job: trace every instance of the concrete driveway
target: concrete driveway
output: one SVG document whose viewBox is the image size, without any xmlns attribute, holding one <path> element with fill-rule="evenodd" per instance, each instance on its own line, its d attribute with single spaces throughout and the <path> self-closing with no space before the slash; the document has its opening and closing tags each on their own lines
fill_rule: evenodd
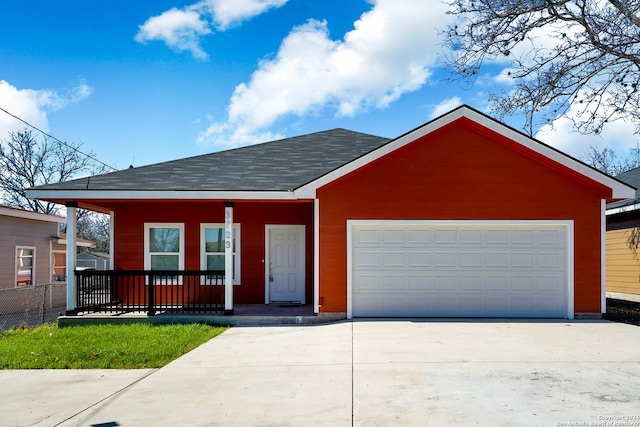
<svg viewBox="0 0 640 427">
<path fill-rule="evenodd" d="M 335 323 L 313 326 L 235 327 L 159 370 L 112 371 L 0 371 L 0 425 L 13 426 L 271 426 L 516 425 L 535 426 L 588 425 L 640 425 L 640 327 L 604 321 L 388 321 L 379 320 Z"/>
</svg>

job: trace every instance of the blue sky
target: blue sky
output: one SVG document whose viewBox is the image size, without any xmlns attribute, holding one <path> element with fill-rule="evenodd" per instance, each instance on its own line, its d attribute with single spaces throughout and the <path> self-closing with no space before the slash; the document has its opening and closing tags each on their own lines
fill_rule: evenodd
<svg viewBox="0 0 640 427">
<path fill-rule="evenodd" d="M 507 64 L 493 63 L 485 69 L 474 86 L 444 82 L 443 49 L 438 34 L 452 19 L 443 3 L 420 0 L 247 0 L 155 1 L 7 0 L 0 3 L 0 107 L 63 140 L 83 143 L 84 151 L 93 151 L 99 159 L 120 169 L 217 151 L 223 149 L 339 127 L 393 138 L 402 134 L 463 103 L 486 112 L 488 90 L 509 90 L 509 82 L 500 77 Z M 599 137 L 582 137 L 572 132 L 567 120 L 558 119 L 555 130 L 542 129 L 536 137 L 579 158 L 591 145 L 610 146 L 621 150 L 638 142 L 629 126 L 618 122 Z M 0 111 L 0 138 L 5 139 L 10 131 L 21 130 L 25 125 Z M 518 117 L 508 123 L 519 128 Z"/>
</svg>

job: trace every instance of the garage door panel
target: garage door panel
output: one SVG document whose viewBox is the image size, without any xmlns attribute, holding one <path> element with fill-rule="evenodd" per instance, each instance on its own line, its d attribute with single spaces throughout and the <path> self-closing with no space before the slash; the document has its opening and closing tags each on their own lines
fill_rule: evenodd
<svg viewBox="0 0 640 427">
<path fill-rule="evenodd" d="M 457 244 L 457 229 L 435 229 L 435 244 Z"/>
<path fill-rule="evenodd" d="M 563 309 L 558 299 L 552 296 L 539 295 L 537 300 L 538 304 L 537 311 L 542 317 L 554 317 L 557 313 Z"/>
<path fill-rule="evenodd" d="M 355 245 L 365 245 L 380 244 L 380 230 L 374 229 L 363 229 L 354 235 L 354 241 Z"/>
<path fill-rule="evenodd" d="M 428 290 L 433 289 L 433 279 L 432 274 L 428 273 L 412 273 L 408 275 L 408 291 L 417 291 Z"/>
<path fill-rule="evenodd" d="M 536 263 L 535 259 L 536 255 L 532 250 L 527 252 L 513 252 L 511 258 L 511 266 L 515 268 L 531 268 L 535 267 Z"/>
<path fill-rule="evenodd" d="M 533 245 L 534 241 L 534 230 L 511 230 L 511 242 L 515 245 Z"/>
<path fill-rule="evenodd" d="M 406 274 L 382 274 L 382 291 L 397 290 L 401 290 L 406 291 L 408 288 L 408 278 Z"/>
<path fill-rule="evenodd" d="M 378 250 L 359 250 L 354 255 L 354 265 L 356 269 L 369 268 L 376 268 L 380 267 L 381 263 L 381 252 Z"/>
<path fill-rule="evenodd" d="M 424 313 L 425 307 L 430 307 L 430 296 L 428 295 L 422 294 L 408 299 L 407 304 L 407 310 L 408 316 L 416 317 L 420 317 Z M 398 314 L 394 315 L 402 317 L 402 314 Z"/>
<path fill-rule="evenodd" d="M 408 297 L 406 295 L 388 294 L 387 293 L 387 297 L 382 301 L 383 306 L 383 310 L 389 313 L 394 313 L 403 312 L 407 310 Z"/>
<path fill-rule="evenodd" d="M 505 251 L 500 251 L 490 250 L 486 252 L 486 267 L 494 267 L 505 268 L 509 267 L 510 263 L 510 254 Z"/>
<path fill-rule="evenodd" d="M 474 224 L 445 227 L 437 225 L 404 225 L 399 223 L 383 226 L 367 225 L 352 227 L 351 312 L 356 316 L 418 316 L 509 317 L 566 317 L 568 292 L 567 256 L 568 246 L 566 225 L 481 225 Z"/>
<path fill-rule="evenodd" d="M 433 230 L 429 230 L 412 228 L 413 229 L 408 229 L 408 240 L 410 244 L 415 245 L 422 245 L 433 242 Z"/>
<path fill-rule="evenodd" d="M 480 275 L 461 275 L 460 278 L 460 290 L 475 290 L 480 291 L 484 290 L 486 281 L 484 276 Z"/>
<path fill-rule="evenodd" d="M 547 269 L 554 268 L 558 269 L 562 268 L 564 254 L 559 250 L 557 251 L 546 251 L 538 253 L 538 267 Z"/>
<path fill-rule="evenodd" d="M 364 295 L 359 295 L 358 299 L 353 301 L 353 308 L 354 312 L 360 313 L 359 316 L 380 316 L 384 311 L 384 296 L 381 294 L 362 294 Z"/>
<path fill-rule="evenodd" d="M 511 298 L 511 310 L 517 312 L 522 313 L 525 315 L 530 315 L 536 312 L 537 304 L 537 299 L 532 295 L 513 295 Z"/>
<path fill-rule="evenodd" d="M 538 242 L 540 245 L 551 246 L 555 246 L 559 247 L 564 246 L 564 233 L 560 230 L 540 230 L 538 233 Z"/>
<path fill-rule="evenodd" d="M 458 264 L 458 253 L 453 251 L 447 252 L 443 251 L 439 251 L 434 254 L 434 264 L 436 268 L 441 267 L 456 267 Z"/>
<path fill-rule="evenodd" d="M 536 290 L 535 284 L 537 281 L 534 275 L 532 274 L 530 275 L 516 275 L 512 276 L 511 285 L 511 291 L 532 291 Z"/>
<path fill-rule="evenodd" d="M 505 291 L 509 290 L 510 286 L 510 277 L 505 274 L 503 275 L 497 275 L 487 275 L 486 290 L 491 291 Z"/>
<path fill-rule="evenodd" d="M 418 250 L 412 249 L 408 251 L 408 266 L 413 268 L 420 267 L 429 267 L 433 265 L 433 253 L 430 251 Z"/>
<path fill-rule="evenodd" d="M 459 230 L 459 243 L 464 245 L 483 244 L 485 239 L 485 235 L 483 230 L 465 229 Z"/>
<path fill-rule="evenodd" d="M 538 275 L 538 284 L 537 289 L 542 292 L 562 293 L 565 286 L 562 274 L 558 274 L 554 275 Z"/>
<path fill-rule="evenodd" d="M 509 242 L 509 232 L 505 229 L 493 229 L 489 230 L 486 230 L 486 243 L 489 245 L 503 245 Z"/>
<path fill-rule="evenodd" d="M 454 315 L 459 312 L 459 299 L 451 294 L 436 294 L 429 300 L 430 304 L 430 312 L 439 317 L 443 316 L 447 316 Z"/>
<path fill-rule="evenodd" d="M 484 253 L 480 251 L 469 252 L 467 251 L 461 251 L 460 254 L 460 267 L 466 268 L 470 267 L 475 268 L 480 267 L 484 267 L 485 261 Z"/>
<path fill-rule="evenodd" d="M 458 290 L 458 275 L 454 274 L 436 274 L 434 282 L 434 290 Z"/>
<path fill-rule="evenodd" d="M 511 297 L 501 294 L 497 295 L 492 295 L 491 297 L 483 296 L 482 297 L 484 305 L 484 313 L 493 313 L 494 316 L 506 316 L 511 312 L 510 305 Z"/>
<path fill-rule="evenodd" d="M 387 229 L 382 231 L 381 238 L 383 245 L 403 245 L 408 242 L 406 242 L 406 230 L 401 230 Z"/>
<path fill-rule="evenodd" d="M 358 283 L 358 292 L 362 294 L 363 293 L 370 293 L 371 291 L 378 292 L 382 290 L 381 283 L 382 277 L 378 274 L 366 272 L 366 273 L 359 272 L 354 274 L 354 282 Z"/>
<path fill-rule="evenodd" d="M 387 268 L 400 267 L 406 267 L 407 257 L 406 251 L 402 250 L 384 250 L 381 257 L 383 267 Z"/>
</svg>

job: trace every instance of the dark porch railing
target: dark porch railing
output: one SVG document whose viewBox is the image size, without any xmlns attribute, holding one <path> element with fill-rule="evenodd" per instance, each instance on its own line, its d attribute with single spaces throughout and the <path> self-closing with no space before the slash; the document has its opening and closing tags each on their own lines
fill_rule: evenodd
<svg viewBox="0 0 640 427">
<path fill-rule="evenodd" d="M 145 312 L 150 315 L 166 312 L 179 313 L 206 313 L 225 312 L 224 271 L 202 271 L 198 270 L 178 271 L 119 270 L 101 271 L 86 270 L 75 272 L 76 278 L 77 312 L 107 312 L 112 313 Z"/>
</svg>

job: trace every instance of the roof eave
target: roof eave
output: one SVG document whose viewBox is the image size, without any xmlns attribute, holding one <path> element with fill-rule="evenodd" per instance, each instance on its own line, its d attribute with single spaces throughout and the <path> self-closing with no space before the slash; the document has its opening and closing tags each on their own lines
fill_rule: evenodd
<svg viewBox="0 0 640 427">
<path fill-rule="evenodd" d="M 606 209 L 606 216 L 624 213 L 628 213 L 640 210 L 640 203 L 633 203 L 635 204 L 626 205 L 613 208 Z"/>
<path fill-rule="evenodd" d="M 18 218 L 35 220 L 58 223 L 66 223 L 66 218 L 42 213 L 23 210 L 6 206 L 0 206 L 0 215 L 14 217 Z"/>
<path fill-rule="evenodd" d="M 130 190 L 103 190 L 99 191 L 91 190 L 58 190 L 30 189 L 26 191 L 27 197 L 35 199 L 50 200 L 67 200 L 71 201 L 84 200 L 189 200 L 197 199 L 236 200 L 296 200 L 295 192 L 289 191 L 170 191 L 172 190 L 160 191 Z"/>
</svg>

